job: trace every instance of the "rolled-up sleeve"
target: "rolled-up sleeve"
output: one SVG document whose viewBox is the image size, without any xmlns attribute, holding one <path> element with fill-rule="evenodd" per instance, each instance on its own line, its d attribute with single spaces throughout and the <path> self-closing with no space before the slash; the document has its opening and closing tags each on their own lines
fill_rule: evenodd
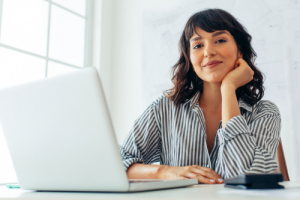
<svg viewBox="0 0 300 200">
<path fill-rule="evenodd" d="M 278 167 L 276 160 L 276 154 L 280 138 L 281 124 L 281 118 L 279 110 L 275 104 L 270 101 L 265 100 L 260 102 L 256 113 L 252 113 L 252 118 L 248 123 L 242 115 L 235 116 L 227 122 L 224 128 L 220 128 L 217 132 L 219 143 L 219 149 L 216 161 L 215 171 L 225 178 L 229 178 L 239 174 L 254 173 L 270 173 L 275 171 Z"/>
<path fill-rule="evenodd" d="M 149 106 L 137 120 L 135 120 L 134 125 L 126 137 L 123 142 L 119 147 L 121 154 L 124 166 L 126 170 L 130 167 L 129 166 L 135 163 L 141 163 L 148 164 L 160 161 L 161 144 L 161 140 L 160 133 L 157 122 L 157 117 L 155 109 L 156 104 L 154 103 Z"/>
</svg>

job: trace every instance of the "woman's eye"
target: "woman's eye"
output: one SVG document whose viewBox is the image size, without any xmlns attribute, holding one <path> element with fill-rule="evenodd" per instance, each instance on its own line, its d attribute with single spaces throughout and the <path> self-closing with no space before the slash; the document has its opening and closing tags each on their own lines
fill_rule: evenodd
<svg viewBox="0 0 300 200">
<path fill-rule="evenodd" d="M 194 49 L 200 48 L 201 46 L 201 44 L 194 46 Z"/>
<path fill-rule="evenodd" d="M 194 49 L 197 49 L 202 47 L 202 44 L 198 44 L 200 45 L 196 45 L 192 48 Z M 222 39 L 218 40 L 217 39 L 217 43 L 223 43 L 227 41 L 223 39 Z"/>
<path fill-rule="evenodd" d="M 226 40 L 222 39 L 221 39 L 216 42 L 222 43 L 226 42 Z"/>
</svg>

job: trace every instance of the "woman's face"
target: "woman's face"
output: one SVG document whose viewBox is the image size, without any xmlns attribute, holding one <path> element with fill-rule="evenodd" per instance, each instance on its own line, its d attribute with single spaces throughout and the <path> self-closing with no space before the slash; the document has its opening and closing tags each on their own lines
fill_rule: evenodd
<svg viewBox="0 0 300 200">
<path fill-rule="evenodd" d="M 228 30 L 220 31 L 220 30 L 210 33 L 203 30 L 197 27 L 196 31 L 198 34 L 194 33 L 190 40 L 190 59 L 193 66 L 194 70 L 198 76 L 200 78 L 204 81 L 209 82 L 221 82 L 226 75 L 227 74 L 234 69 L 234 65 L 240 55 L 235 41 L 233 37 Z M 211 66 L 205 66 L 208 62 L 217 61 L 221 63 L 210 69 Z"/>
</svg>

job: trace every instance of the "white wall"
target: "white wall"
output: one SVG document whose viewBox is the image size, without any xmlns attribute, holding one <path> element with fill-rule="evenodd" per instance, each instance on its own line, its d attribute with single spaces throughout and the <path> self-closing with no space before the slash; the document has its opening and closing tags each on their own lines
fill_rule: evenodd
<svg viewBox="0 0 300 200">
<path fill-rule="evenodd" d="M 178 1 L 180 0 L 153 0 L 149 1 L 143 0 L 102 0 L 103 2 L 110 1 L 110 5 L 108 6 L 108 10 L 104 9 L 107 13 L 109 9 L 113 14 L 113 19 L 109 19 L 111 23 L 111 35 L 107 31 L 106 33 L 108 37 L 104 40 L 108 43 L 102 45 L 102 50 L 107 49 L 111 54 L 107 53 L 107 57 L 103 58 L 108 60 L 104 63 L 101 62 L 101 70 L 105 71 L 104 77 L 110 80 L 109 84 L 107 83 L 105 90 L 107 91 L 109 102 L 110 111 L 119 143 L 121 143 L 126 135 L 130 130 L 135 119 L 142 114 L 141 105 L 141 85 L 142 41 L 142 29 L 143 9 L 148 8 L 167 5 Z M 113 3 L 113 9 L 110 7 Z M 109 79 L 106 75 L 110 75 Z"/>
<path fill-rule="evenodd" d="M 111 74 L 113 53 L 112 52 L 113 47 L 112 42 L 112 38 L 114 19 L 115 8 L 114 7 L 114 0 L 94 0 L 94 39 L 94 47 L 93 51 L 95 55 L 93 55 L 93 65 L 99 70 L 102 83 L 103 87 L 106 97 L 106 99 L 110 108 L 111 92 Z M 95 40 L 98 38 L 95 34 L 100 34 L 99 41 Z M 95 27 L 100 27 L 100 30 L 99 30 Z M 99 49 L 95 49 L 98 45 Z M 101 44 L 99 45 L 96 43 L 98 42 Z"/>
</svg>

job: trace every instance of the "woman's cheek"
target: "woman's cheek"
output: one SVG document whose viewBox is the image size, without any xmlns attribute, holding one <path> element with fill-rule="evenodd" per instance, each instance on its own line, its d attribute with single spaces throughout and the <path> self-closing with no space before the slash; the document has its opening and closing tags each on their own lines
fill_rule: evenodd
<svg viewBox="0 0 300 200">
<path fill-rule="evenodd" d="M 191 62 L 194 67 L 195 62 L 195 58 L 194 54 L 191 54 L 190 57 Z"/>
<path fill-rule="evenodd" d="M 234 70 L 234 66 L 237 59 L 237 50 L 236 48 L 232 48 L 233 45 L 229 45 L 231 46 L 228 46 L 223 49 L 224 55 L 224 56 L 226 60 L 227 67 L 226 68 L 230 71 Z"/>
<path fill-rule="evenodd" d="M 201 66 L 201 61 L 200 56 L 196 56 L 198 55 L 194 53 L 192 53 L 190 57 L 192 65 L 194 66 L 194 68 L 198 66 Z"/>
<path fill-rule="evenodd" d="M 234 70 L 234 66 L 235 62 L 236 61 L 232 60 L 228 62 L 226 68 L 228 72 L 229 72 L 233 70 Z"/>
</svg>

